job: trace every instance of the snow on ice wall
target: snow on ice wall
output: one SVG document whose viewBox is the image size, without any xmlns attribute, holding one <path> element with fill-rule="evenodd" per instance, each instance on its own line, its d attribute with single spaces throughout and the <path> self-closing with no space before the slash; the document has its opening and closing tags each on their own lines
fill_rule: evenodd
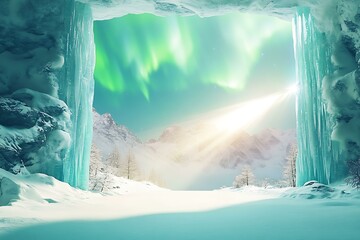
<svg viewBox="0 0 360 240">
<path fill-rule="evenodd" d="M 322 95 L 326 103 L 328 112 L 334 120 L 334 124 L 332 128 L 331 138 L 340 143 L 342 149 L 346 150 L 346 156 L 345 160 L 352 159 L 358 159 L 360 155 L 360 2 L 346 1 L 341 1 L 337 6 L 337 11 L 339 18 L 336 26 L 338 30 L 326 35 L 331 41 L 331 59 L 333 66 L 333 72 L 324 77 L 322 85 Z"/>
<path fill-rule="evenodd" d="M 16 166 L 23 164 L 32 172 L 42 172 L 55 176 L 59 179 L 63 179 L 62 161 L 67 154 L 70 143 L 70 111 L 65 103 L 58 98 L 58 87 L 59 75 L 64 63 L 63 46 L 65 30 L 63 2 L 37 1 L 2 0 L 0 14 L 0 167 L 9 170 Z"/>
<path fill-rule="evenodd" d="M 91 10 L 88 6 L 71 0 L 50 1 L 46 0 L 1 0 L 0 17 L 0 167 L 10 171 L 20 165 L 24 164 L 30 172 L 39 172 L 46 173 L 77 187 L 87 188 L 89 151 L 92 129 L 91 109 L 92 109 L 94 53 Z"/>
</svg>

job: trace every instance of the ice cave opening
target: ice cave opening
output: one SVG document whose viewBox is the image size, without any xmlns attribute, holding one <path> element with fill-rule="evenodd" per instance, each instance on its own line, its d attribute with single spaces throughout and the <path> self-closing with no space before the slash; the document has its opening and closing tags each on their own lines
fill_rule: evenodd
<svg viewBox="0 0 360 240">
<path fill-rule="evenodd" d="M 285 185 L 283 170 L 291 147 L 296 147 L 295 105 L 296 79 L 291 23 L 274 17 L 252 14 L 233 13 L 205 18 L 194 16 L 179 17 L 175 16 L 160 17 L 146 14 L 129 15 L 109 20 L 94 22 L 94 35 L 96 52 L 93 131 L 89 188 L 93 190 L 103 189 L 105 174 L 152 182 L 167 188 L 181 190 L 198 190 L 215 189 L 232 184 L 234 179 L 248 166 L 255 173 L 251 183 L 260 185 L 266 182 Z"/>
<path fill-rule="evenodd" d="M 294 46 L 298 80 L 300 89 L 296 103 L 299 155 L 297 163 L 297 184 L 301 185 L 306 181 L 314 179 L 326 184 L 342 180 L 347 174 L 346 161 L 359 159 L 360 153 L 359 60 L 360 36 L 360 8 L 357 0 L 337 1 L 319 1 L 315 3 L 306 0 L 280 1 L 265 0 L 261 1 L 198 1 L 184 0 L 140 1 L 66 0 L 50 1 L 24 0 L 22 1 L 3 1 L 0 18 L 0 167 L 10 171 L 20 165 L 24 165 L 32 172 L 42 172 L 56 177 L 76 187 L 84 189 L 88 188 L 90 150 L 92 134 L 92 108 L 94 89 L 93 75 L 95 63 L 95 55 L 93 30 L 93 21 L 123 16 L 130 13 L 149 13 L 160 15 L 168 14 L 210 16 L 236 11 L 249 12 L 258 12 L 279 17 L 293 22 Z M 23 14 L 24 11 L 30 9 L 32 14 Z"/>
</svg>

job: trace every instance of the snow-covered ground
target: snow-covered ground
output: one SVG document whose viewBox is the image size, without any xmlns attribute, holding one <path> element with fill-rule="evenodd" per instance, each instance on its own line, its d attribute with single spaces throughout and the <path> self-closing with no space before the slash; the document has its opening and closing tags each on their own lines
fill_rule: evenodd
<svg viewBox="0 0 360 240">
<path fill-rule="evenodd" d="M 41 239 L 61 240 L 66 239 L 149 239 L 153 240 L 162 239 L 244 239 L 251 240 L 273 239 L 342 240 L 359 239 L 360 231 L 358 224 L 360 217 L 360 191 L 355 191 L 343 186 L 332 188 L 318 184 L 296 189 L 279 189 L 250 187 L 238 189 L 225 189 L 210 191 L 173 191 L 162 189 L 146 183 L 131 182 L 120 184 L 119 188 L 124 192 L 101 194 L 77 190 L 48 176 L 40 174 L 18 177 L 0 170 L 1 188 L 0 201 L 5 204 L 4 197 L 9 196 L 8 200 L 16 200 L 9 205 L 0 207 L 0 240 Z"/>
</svg>

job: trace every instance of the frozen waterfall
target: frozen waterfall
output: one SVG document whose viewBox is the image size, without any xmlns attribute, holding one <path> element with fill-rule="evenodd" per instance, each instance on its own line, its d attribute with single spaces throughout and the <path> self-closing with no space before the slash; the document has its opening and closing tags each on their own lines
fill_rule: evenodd
<svg viewBox="0 0 360 240">
<path fill-rule="evenodd" d="M 95 53 L 93 31 L 93 22 L 91 10 L 89 6 L 81 3 L 67 1 L 67 17 L 69 30 L 67 36 L 68 40 L 65 51 L 66 60 L 63 81 L 59 81 L 59 98 L 66 102 L 71 111 L 71 117 L 72 127 L 70 133 L 72 141 L 69 152 L 64 160 L 63 169 L 64 181 L 72 185 L 86 190 L 88 186 L 90 150 L 92 137 L 92 107 L 94 88 L 94 84 L 93 75 L 95 63 Z"/>
<path fill-rule="evenodd" d="M 297 184 L 302 185 L 309 180 L 313 179 L 326 184 L 340 179 L 344 177 L 344 162 L 341 158 L 340 154 L 339 143 L 331 141 L 332 127 L 335 124 L 326 109 L 326 106 L 322 97 L 322 81 L 325 76 L 332 73 L 331 55 L 330 51 L 331 47 L 324 34 L 319 32 L 316 28 L 309 8 L 298 8 L 296 15 L 293 20 L 293 35 L 295 55 L 297 71 L 297 79 L 299 86 L 299 90 L 297 98 L 297 125 L 298 147 L 299 151 L 297 162 Z"/>
</svg>

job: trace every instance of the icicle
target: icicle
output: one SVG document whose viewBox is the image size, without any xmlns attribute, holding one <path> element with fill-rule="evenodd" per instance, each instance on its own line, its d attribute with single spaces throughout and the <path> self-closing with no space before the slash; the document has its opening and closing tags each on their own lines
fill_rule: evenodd
<svg viewBox="0 0 360 240">
<path fill-rule="evenodd" d="M 72 125 L 70 133 L 72 141 L 69 153 L 64 161 L 63 168 L 64 174 L 64 181 L 69 183 L 70 185 L 84 189 L 88 188 L 89 165 L 91 141 L 92 137 L 92 107 L 94 88 L 93 72 L 95 64 L 95 58 L 93 36 L 93 21 L 90 6 L 72 1 L 67 1 L 67 7 L 69 15 L 66 19 L 70 19 L 68 36 L 66 50 L 66 65 L 63 80 L 59 84 L 59 98 L 66 102 L 72 113 L 71 118 Z"/>
</svg>

